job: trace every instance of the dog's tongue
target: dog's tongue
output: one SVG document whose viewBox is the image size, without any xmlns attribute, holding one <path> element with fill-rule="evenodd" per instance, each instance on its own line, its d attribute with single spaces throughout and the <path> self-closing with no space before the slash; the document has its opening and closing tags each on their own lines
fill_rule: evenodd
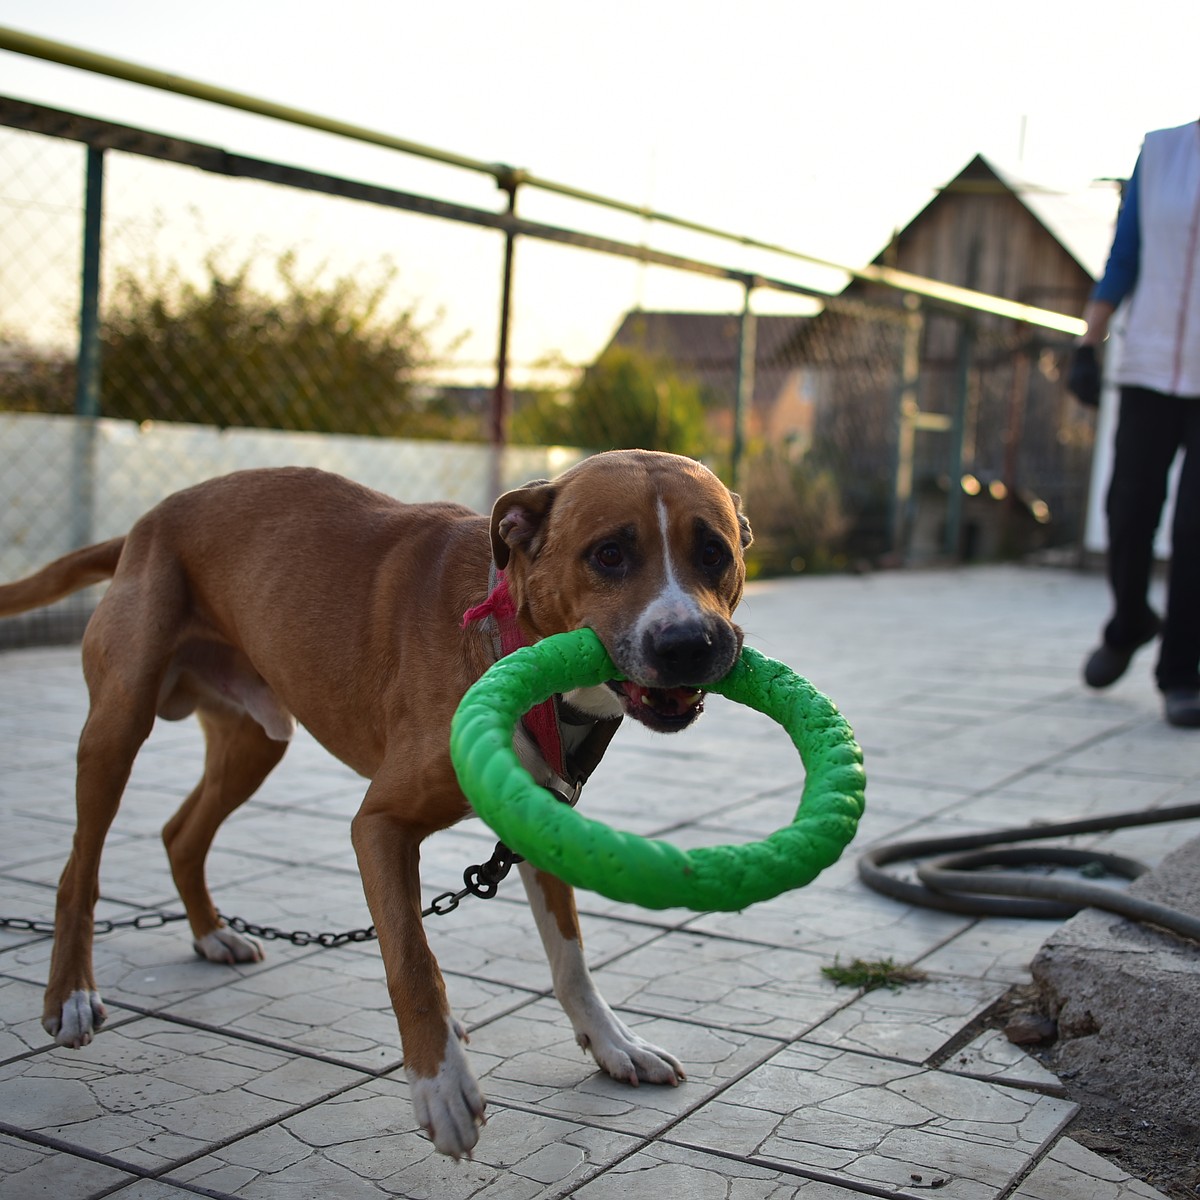
<svg viewBox="0 0 1200 1200">
<path fill-rule="evenodd" d="M 633 704 L 646 707 L 666 716 L 682 715 L 699 704 L 703 700 L 704 691 L 694 688 L 652 688 L 628 681 L 623 681 L 620 686 Z"/>
</svg>

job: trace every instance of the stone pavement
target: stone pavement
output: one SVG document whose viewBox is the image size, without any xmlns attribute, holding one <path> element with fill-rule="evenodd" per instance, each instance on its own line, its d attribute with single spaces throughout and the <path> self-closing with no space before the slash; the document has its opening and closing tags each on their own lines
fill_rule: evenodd
<svg viewBox="0 0 1200 1200">
<path fill-rule="evenodd" d="M 265 963 L 227 968 L 195 959 L 183 924 L 119 931 L 97 938 L 96 965 L 111 1020 L 94 1044 L 76 1052 L 52 1047 L 38 1022 L 50 940 L 0 928 L 0 1194 L 7 1198 L 185 1200 L 189 1196 L 342 1200 L 385 1196 L 509 1200 L 557 1196 L 838 1200 L 936 1194 L 955 1200 L 1122 1200 L 1159 1195 L 1070 1139 L 1072 1108 L 1053 1076 L 994 1033 L 960 1046 L 955 1037 L 1014 983 L 1028 980 L 1028 963 L 1055 923 L 962 917 L 909 907 L 866 890 L 855 877 L 854 852 L 882 840 L 1025 824 L 1193 800 L 1200 771 L 1200 736 L 1162 723 L 1148 652 L 1110 693 L 1088 694 L 1078 667 L 1105 615 L 1106 592 L 1099 576 L 1041 568 L 994 567 L 756 583 L 739 613 L 750 644 L 789 663 L 839 702 L 866 751 L 868 808 L 853 850 L 809 887 L 734 915 L 642 911 L 581 893 L 586 946 L 602 990 L 626 1020 L 686 1063 L 690 1079 L 678 1089 L 628 1088 L 596 1074 L 549 992 L 548 972 L 515 877 L 494 901 L 473 900 L 429 928 L 489 1103 L 490 1119 L 472 1163 L 438 1157 L 413 1122 L 377 949 L 371 942 L 334 949 L 270 942 Z M 749 710 L 714 697 L 700 725 L 674 739 L 623 729 L 583 800 L 589 815 L 684 846 L 756 839 L 791 821 L 803 771 L 779 727 Z M 321 932 L 369 925 L 347 833 L 364 784 L 302 736 L 259 795 L 225 824 L 210 859 L 212 887 L 223 910 L 257 923 Z M 0 654 L 0 916 L 48 917 L 72 830 L 73 747 L 86 707 L 75 648 L 50 648 Z M 104 855 L 100 918 L 178 907 L 157 832 L 200 773 L 196 724 L 159 725 L 140 758 Z M 434 837 L 426 855 L 427 896 L 457 885 L 463 868 L 488 856 L 492 838 L 477 821 Z M 923 967 L 929 979 L 896 992 L 837 989 L 820 971 L 836 959 L 889 957 Z M 1154 864 L 1197 828 L 1189 822 L 1085 839 Z"/>
</svg>

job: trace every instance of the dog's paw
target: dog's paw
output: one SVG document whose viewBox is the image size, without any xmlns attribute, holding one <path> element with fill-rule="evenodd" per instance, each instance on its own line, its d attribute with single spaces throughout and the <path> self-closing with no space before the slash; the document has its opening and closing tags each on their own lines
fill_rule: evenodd
<svg viewBox="0 0 1200 1200">
<path fill-rule="evenodd" d="M 613 1078 L 636 1087 L 643 1082 L 675 1087 L 686 1080 L 686 1073 L 680 1062 L 672 1055 L 635 1034 L 613 1012 L 607 1011 L 604 1020 L 593 1025 L 591 1030 L 577 1032 L 577 1041 L 584 1050 L 590 1052 L 600 1067 Z"/>
<path fill-rule="evenodd" d="M 71 1048 L 80 1048 L 89 1044 L 106 1019 L 107 1012 L 97 991 L 80 989 L 73 992 L 62 1005 L 60 1009 L 43 1018 L 43 1027 L 59 1045 Z"/>
<path fill-rule="evenodd" d="M 255 962 L 263 961 L 265 957 L 264 947 L 259 940 L 237 932 L 225 926 L 221 926 L 201 938 L 193 940 L 193 946 L 197 954 L 208 961 L 227 964 Z"/>
<path fill-rule="evenodd" d="M 444 1057 L 436 1075 L 424 1078 L 410 1071 L 406 1073 L 411 1087 L 415 1117 L 438 1151 L 454 1159 L 469 1158 L 478 1140 L 480 1127 L 486 1123 L 484 1099 L 459 1043 L 466 1040 L 465 1029 L 456 1021 L 452 1021 Z"/>
</svg>

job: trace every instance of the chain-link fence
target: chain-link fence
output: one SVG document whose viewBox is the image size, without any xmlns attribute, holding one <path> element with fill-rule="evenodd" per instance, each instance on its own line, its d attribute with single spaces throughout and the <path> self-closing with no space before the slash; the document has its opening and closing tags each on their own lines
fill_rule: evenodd
<svg viewBox="0 0 1200 1200">
<path fill-rule="evenodd" d="M 0 98 L 0 580 L 15 579 L 74 546 L 118 534 L 160 497 L 198 480 L 250 465 L 313 464 L 341 472 L 406 500 L 453 499 L 484 510 L 502 487 L 559 471 L 586 451 L 639 444 L 701 457 L 741 491 L 756 530 L 754 571 L 790 571 L 936 556 L 993 557 L 1080 538 L 1092 424 L 1069 404 L 1058 378 L 1067 350 L 1065 335 L 877 289 L 819 300 L 769 278 L 638 245 L 646 231 L 631 219 L 595 235 L 323 176 Z M 44 616 L 0 622 L 0 641 L 40 638 L 77 630 L 92 601 L 85 597 Z M 423 295 L 432 245 L 442 302 L 432 310 Z M 504 364 L 498 384 L 494 345 L 501 329 Z M 517 247 L 510 290 L 504 260 Z"/>
</svg>

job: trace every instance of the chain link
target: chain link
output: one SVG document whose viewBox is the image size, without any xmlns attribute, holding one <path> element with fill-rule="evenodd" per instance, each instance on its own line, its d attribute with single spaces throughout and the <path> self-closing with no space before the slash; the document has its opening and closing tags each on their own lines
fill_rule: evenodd
<svg viewBox="0 0 1200 1200">
<path fill-rule="evenodd" d="M 489 862 L 468 867 L 464 873 L 464 887 L 457 891 L 447 891 L 437 895 L 421 913 L 422 918 L 448 915 L 456 910 L 463 899 L 470 896 L 488 900 L 497 894 L 499 884 L 508 874 L 513 866 L 523 860 L 498 841 Z M 266 940 L 283 940 L 299 946 L 314 944 L 326 948 L 342 946 L 348 943 L 375 940 L 378 936 L 375 926 L 337 933 L 329 932 L 316 933 L 300 930 L 283 930 L 276 927 L 255 925 L 239 917 L 219 914 L 229 928 Z"/>
<path fill-rule="evenodd" d="M 145 912 L 133 917 L 115 920 L 109 919 L 96 920 L 93 925 L 93 930 L 96 935 L 105 934 L 123 928 L 151 929 L 185 919 L 186 913 Z M 32 919 L 13 917 L 0 917 L 0 929 L 5 929 L 43 934 L 53 934 L 55 930 L 54 922 L 46 919 Z"/>
<path fill-rule="evenodd" d="M 491 858 L 485 863 L 468 867 L 464 873 L 464 887 L 460 890 L 440 893 L 422 912 L 422 917 L 445 916 L 457 909 L 461 900 L 471 895 L 488 900 L 497 894 L 499 884 L 522 858 L 498 842 Z M 315 945 L 326 948 L 373 940 L 378 936 L 374 926 L 347 931 L 314 933 L 302 930 L 284 930 L 271 926 L 257 925 L 236 916 L 217 915 L 230 929 L 269 941 L 280 940 L 299 946 Z M 130 918 L 115 920 L 104 919 L 94 922 L 94 933 L 100 935 L 124 928 L 148 929 L 185 919 L 185 913 L 146 912 Z M 51 920 L 0 916 L 0 929 L 53 935 L 55 923 Z"/>
</svg>

